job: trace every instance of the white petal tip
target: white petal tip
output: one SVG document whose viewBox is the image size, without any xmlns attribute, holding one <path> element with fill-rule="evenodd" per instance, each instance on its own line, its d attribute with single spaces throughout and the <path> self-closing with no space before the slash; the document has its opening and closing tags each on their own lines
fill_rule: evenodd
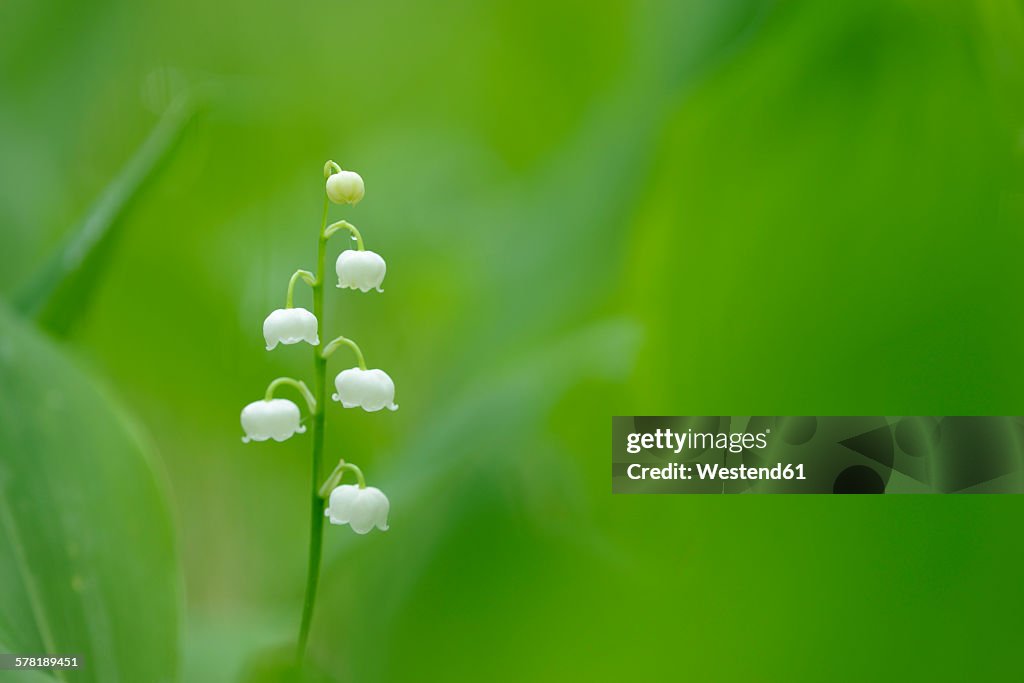
<svg viewBox="0 0 1024 683">
<path fill-rule="evenodd" d="M 392 412 L 397 411 L 399 407 L 397 404 L 392 404 L 388 406 L 388 410 Z"/>
<path fill-rule="evenodd" d="M 244 443 L 248 443 L 252 440 L 249 437 L 245 436 L 241 438 L 241 441 Z"/>
<path fill-rule="evenodd" d="M 302 425 L 296 431 L 296 433 L 300 434 L 304 434 L 307 430 L 306 426 Z"/>
</svg>

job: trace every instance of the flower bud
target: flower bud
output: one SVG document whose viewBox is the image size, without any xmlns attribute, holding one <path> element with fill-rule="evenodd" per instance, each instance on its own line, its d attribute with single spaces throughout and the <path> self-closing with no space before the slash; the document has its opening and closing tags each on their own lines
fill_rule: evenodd
<svg viewBox="0 0 1024 683">
<path fill-rule="evenodd" d="M 241 424 L 246 435 L 242 440 L 245 444 L 251 441 L 264 441 L 271 438 L 279 442 L 287 439 L 296 433 L 304 433 L 307 429 L 300 425 L 300 412 L 298 406 L 291 401 L 286 399 L 275 398 L 270 400 L 260 400 L 249 404 L 241 411 Z"/>
<path fill-rule="evenodd" d="M 360 407 L 369 412 L 378 411 L 385 407 L 392 411 L 398 410 L 398 406 L 394 402 L 394 396 L 395 388 L 392 380 L 384 371 L 377 369 L 363 370 L 357 367 L 344 370 L 336 376 L 335 383 L 337 393 L 333 394 L 332 399 L 341 402 L 344 408 Z"/>
<path fill-rule="evenodd" d="M 263 332 L 267 346 L 267 350 L 272 350 L 280 343 L 288 345 L 304 341 L 314 346 L 319 344 L 317 318 L 309 311 L 303 308 L 287 308 L 274 310 L 265 320 L 263 326 Z"/>
<path fill-rule="evenodd" d="M 364 292 L 374 289 L 381 293 L 380 286 L 386 274 L 386 263 L 382 257 L 371 251 L 346 250 L 339 255 L 336 264 L 336 271 L 339 281 L 337 288 L 343 288 L 358 289 Z"/>
<path fill-rule="evenodd" d="M 338 204 L 356 204 L 364 197 L 364 181 L 358 173 L 343 170 L 329 176 L 326 181 L 326 192 L 331 201 Z"/>
<path fill-rule="evenodd" d="M 331 524 L 338 525 L 349 524 L 357 534 L 366 534 L 375 526 L 384 532 L 388 529 L 387 518 L 390 506 L 387 497 L 378 489 L 374 487 L 361 488 L 356 485 L 341 485 L 332 490 L 325 513 Z"/>
</svg>

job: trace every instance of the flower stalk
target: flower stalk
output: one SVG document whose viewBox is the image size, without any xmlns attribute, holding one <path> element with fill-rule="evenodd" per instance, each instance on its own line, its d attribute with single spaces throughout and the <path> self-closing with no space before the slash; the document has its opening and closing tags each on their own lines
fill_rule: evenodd
<svg viewBox="0 0 1024 683">
<path fill-rule="evenodd" d="M 327 344 L 323 349 L 322 354 L 325 359 L 330 357 L 336 349 L 343 345 L 351 348 L 356 356 L 359 368 L 363 370 L 367 370 L 364 356 L 359 346 L 354 341 L 343 336 L 339 336 Z"/>
<path fill-rule="evenodd" d="M 340 230 L 347 230 L 351 235 L 353 240 L 357 242 L 357 251 L 365 251 L 364 243 L 361 234 L 355 226 L 343 220 L 328 226 L 325 232 L 326 237 L 328 238 Z"/>
<path fill-rule="evenodd" d="M 293 308 L 293 301 L 295 284 L 300 278 L 312 287 L 315 287 L 316 282 L 316 278 L 311 272 L 299 269 L 290 278 L 287 291 L 286 302 L 286 308 Z"/>
<path fill-rule="evenodd" d="M 326 401 L 326 359 L 323 355 L 323 340 L 314 352 L 314 381 L 317 409 L 313 414 L 312 437 L 311 487 L 310 530 L 306 586 L 296 650 L 296 662 L 301 664 L 305 653 L 318 586 L 322 551 L 322 536 L 324 516 L 324 500 L 319 494 L 320 471 L 324 447 L 324 408 Z M 326 232 L 329 200 L 325 193 L 318 245 L 315 281 L 313 285 L 313 312 L 318 321 L 323 321 L 323 290 L 327 237 Z"/>
<path fill-rule="evenodd" d="M 307 386 L 304 382 L 287 377 L 281 377 L 274 380 L 269 384 L 265 393 L 264 401 L 270 401 L 273 397 L 277 387 L 286 385 L 296 388 L 305 400 L 309 409 L 311 414 L 316 413 L 317 402 Z"/>
<path fill-rule="evenodd" d="M 327 499 L 332 491 L 341 483 L 343 476 L 346 471 L 350 471 L 355 475 L 359 488 L 366 488 L 366 483 L 364 475 L 361 469 L 357 466 L 342 459 L 324 482 L 319 491 L 320 498 Z"/>
</svg>

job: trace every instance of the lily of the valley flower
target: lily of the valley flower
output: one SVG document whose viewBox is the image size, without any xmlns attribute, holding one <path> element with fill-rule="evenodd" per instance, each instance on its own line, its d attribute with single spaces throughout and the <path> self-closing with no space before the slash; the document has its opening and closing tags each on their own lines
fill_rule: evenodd
<svg viewBox="0 0 1024 683">
<path fill-rule="evenodd" d="M 288 345 L 304 341 L 315 346 L 319 344 L 317 319 L 314 314 L 303 308 L 285 308 L 273 311 L 265 320 L 263 326 L 263 331 L 267 346 L 267 350 L 272 350 L 280 343 Z"/>
<path fill-rule="evenodd" d="M 366 370 L 355 367 L 343 371 L 336 376 L 335 383 L 337 393 L 333 394 L 332 399 L 341 402 L 344 408 L 360 407 L 369 412 L 378 411 L 385 407 L 392 411 L 398 410 L 398 406 L 394 402 L 395 387 L 391 378 L 383 371 L 379 369 L 372 369 Z"/>
<path fill-rule="evenodd" d="M 341 170 L 330 175 L 326 181 L 326 193 L 331 201 L 338 204 L 356 204 L 363 198 L 365 189 L 363 180 L 359 174 L 351 171 Z"/>
<path fill-rule="evenodd" d="M 245 444 L 251 441 L 265 441 L 271 438 L 278 442 L 286 440 L 294 434 L 306 432 L 306 428 L 300 425 L 300 410 L 296 404 L 286 399 L 275 398 L 268 400 L 259 400 L 245 406 L 241 413 L 241 424 L 246 435 L 242 440 Z"/>
<path fill-rule="evenodd" d="M 386 273 L 386 264 L 383 258 L 375 252 L 369 251 L 345 250 L 339 256 L 336 263 L 336 271 L 339 281 L 337 288 L 343 288 L 358 289 L 364 292 L 374 289 L 381 293 L 381 285 Z"/>
<path fill-rule="evenodd" d="M 375 527 L 383 531 L 388 529 L 387 517 L 389 512 L 389 502 L 385 494 L 375 487 L 361 487 L 357 485 L 341 485 L 333 489 L 330 494 L 328 506 L 325 510 L 325 515 L 333 525 L 349 524 L 357 534 L 366 534 Z"/>
</svg>

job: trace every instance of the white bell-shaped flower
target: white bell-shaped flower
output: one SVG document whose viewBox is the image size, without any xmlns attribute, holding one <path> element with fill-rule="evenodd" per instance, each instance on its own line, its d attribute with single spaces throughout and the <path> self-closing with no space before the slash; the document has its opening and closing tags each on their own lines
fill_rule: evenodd
<svg viewBox="0 0 1024 683">
<path fill-rule="evenodd" d="M 275 398 L 268 400 L 259 400 L 245 406 L 241 413 L 241 424 L 246 435 L 242 440 L 245 444 L 251 441 L 265 441 L 271 438 L 278 442 L 286 440 L 294 434 L 306 432 L 306 428 L 300 425 L 300 411 L 297 405 L 291 401 L 286 399 Z"/>
<path fill-rule="evenodd" d="M 326 181 L 326 193 L 331 201 L 338 204 L 356 204 L 363 198 L 365 189 L 363 180 L 358 173 L 343 170 L 329 176 Z"/>
<path fill-rule="evenodd" d="M 392 411 L 398 410 L 398 406 L 394 402 L 395 387 L 391 378 L 384 371 L 377 369 L 364 370 L 354 367 L 343 371 L 336 376 L 335 385 L 338 392 L 332 395 L 333 400 L 340 401 L 345 408 L 361 407 L 368 412 L 378 411 L 385 407 Z"/>
<path fill-rule="evenodd" d="M 336 271 L 339 281 L 337 288 L 359 289 L 364 293 L 372 289 L 382 292 L 381 285 L 386 273 L 386 264 L 383 258 L 375 252 L 369 251 L 345 250 L 339 256 L 336 263 Z"/>
<path fill-rule="evenodd" d="M 375 487 L 360 488 L 356 485 L 341 485 L 332 490 L 325 513 L 331 524 L 338 525 L 349 524 L 357 534 L 366 534 L 375 527 L 383 531 L 388 529 L 387 519 L 389 511 L 389 501 L 385 494 Z"/>
<path fill-rule="evenodd" d="M 263 332 L 267 346 L 267 350 L 272 350 L 280 343 L 288 345 L 304 341 L 315 346 L 319 344 L 317 319 L 314 314 L 303 308 L 286 308 L 273 311 L 265 320 L 263 326 Z"/>
</svg>

